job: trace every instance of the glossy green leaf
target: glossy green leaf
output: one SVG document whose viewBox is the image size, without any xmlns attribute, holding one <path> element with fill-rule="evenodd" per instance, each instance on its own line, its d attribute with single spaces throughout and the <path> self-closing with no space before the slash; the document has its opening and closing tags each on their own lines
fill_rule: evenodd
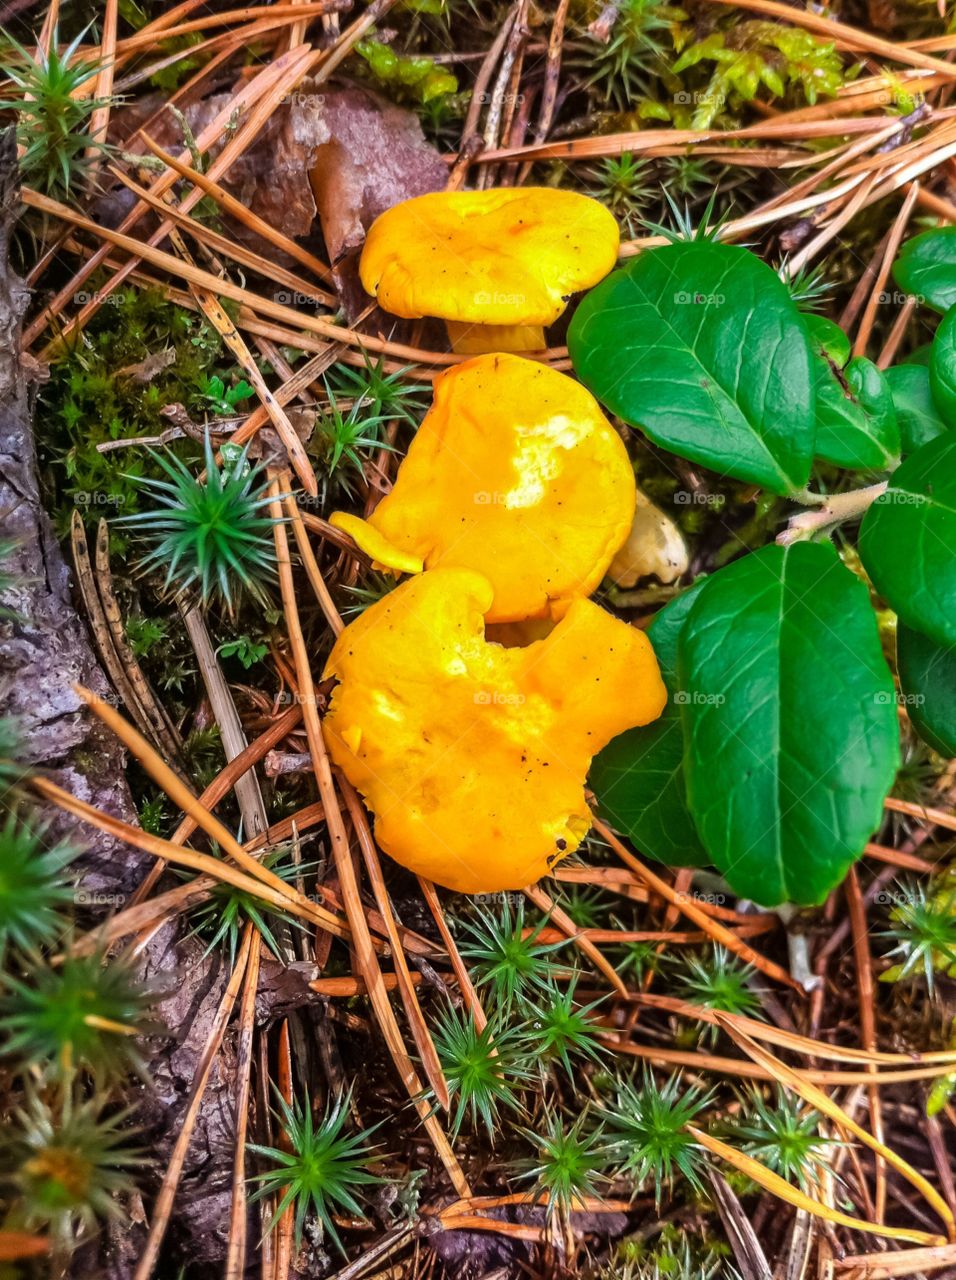
<svg viewBox="0 0 956 1280">
<path fill-rule="evenodd" d="M 841 368 L 849 361 L 851 353 L 851 345 L 849 337 L 836 323 L 824 316 L 811 313 L 803 316 L 807 327 L 811 348 L 816 355 L 824 355 Z"/>
<path fill-rule="evenodd" d="M 719 472 L 785 495 L 805 488 L 812 458 L 814 422 L 809 343 L 804 321 L 777 274 L 748 250 L 700 239 L 647 250 L 593 288 L 580 305 L 569 328 L 568 342 L 573 365 L 582 382 L 612 411 L 667 450 Z"/>
<path fill-rule="evenodd" d="M 933 398 L 928 369 L 918 365 L 904 364 L 886 369 L 885 374 L 895 405 L 903 455 L 907 456 L 948 429 L 946 421 L 942 418 Z"/>
<path fill-rule="evenodd" d="M 879 471 L 891 468 L 899 461 L 900 436 L 892 393 L 884 375 L 872 362 L 863 357 L 854 358 L 841 370 L 822 356 L 814 359 L 814 375 L 816 399 L 816 456 L 839 467 Z"/>
<path fill-rule="evenodd" d="M 897 664 L 904 704 L 910 719 L 920 735 L 931 747 L 947 758 L 956 756 L 956 644 L 940 645 L 917 631 L 900 623 L 897 633 Z"/>
<path fill-rule="evenodd" d="M 950 226 L 922 233 L 905 242 L 893 267 L 893 276 L 902 289 L 941 312 L 945 312 L 956 303 L 956 227 Z"/>
<path fill-rule="evenodd" d="M 859 549 L 863 564 L 877 590 L 904 623 L 942 644 L 956 643 L 956 432 L 948 432 L 918 449 L 895 470 L 887 490 L 867 511 L 860 529 Z"/>
<path fill-rule="evenodd" d="M 936 331 L 930 353 L 929 376 L 933 399 L 942 416 L 949 421 L 956 421 L 956 306 L 944 316 Z"/>
<path fill-rule="evenodd" d="M 883 801 L 895 777 L 899 756 L 894 683 L 881 651 L 876 621 L 865 585 L 842 564 L 832 544 L 798 543 L 786 548 L 771 545 L 734 563 L 710 578 L 692 607 L 678 640 L 678 676 L 686 697 L 681 709 L 685 733 L 685 772 L 689 804 L 704 847 L 735 891 L 764 904 L 817 904 L 839 883 L 881 820 Z"/>
<path fill-rule="evenodd" d="M 654 723 L 620 734 L 594 758 L 588 782 L 597 799 L 602 816 L 618 830 L 628 836 L 640 852 L 673 866 L 701 866 L 710 863 L 687 807 L 683 770 L 683 739 L 680 718 L 680 696 L 676 674 L 677 637 L 685 619 L 707 579 L 702 578 L 657 613 L 647 632 L 655 650 L 668 693 L 668 702 L 661 717 Z"/>
</svg>

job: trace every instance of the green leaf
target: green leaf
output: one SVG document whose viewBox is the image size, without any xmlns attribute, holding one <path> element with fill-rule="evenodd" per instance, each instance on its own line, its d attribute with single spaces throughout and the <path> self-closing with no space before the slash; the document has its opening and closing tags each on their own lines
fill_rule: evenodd
<svg viewBox="0 0 956 1280">
<path fill-rule="evenodd" d="M 881 650 L 876 621 L 865 585 L 843 565 L 831 544 L 798 543 L 789 547 L 769 546 L 732 564 L 709 579 L 691 610 L 678 640 L 678 671 L 685 698 L 682 708 L 688 798 L 704 847 L 735 891 L 770 906 L 786 901 L 807 905 L 819 903 L 841 880 L 881 820 L 883 802 L 900 762 L 894 685 Z"/>
<path fill-rule="evenodd" d="M 956 645 L 940 645 L 912 628 L 899 624 L 897 632 L 897 665 L 905 705 L 910 719 L 920 735 L 932 748 L 948 759 L 956 755 Z"/>
<path fill-rule="evenodd" d="M 814 418 L 810 370 L 810 348 L 803 319 L 777 274 L 748 250 L 701 239 L 647 250 L 604 280 L 584 298 L 570 325 L 568 340 L 573 365 L 580 379 L 613 412 L 668 450 L 721 473 L 788 495 L 806 487 L 813 453 Z"/>
<path fill-rule="evenodd" d="M 710 860 L 700 841 L 687 805 L 683 768 L 683 744 L 676 664 L 678 634 L 706 579 L 702 577 L 657 614 L 647 632 L 656 653 L 669 698 L 661 717 L 651 724 L 625 732 L 611 741 L 593 760 L 588 782 L 598 801 L 602 815 L 618 830 L 628 836 L 640 851 L 671 866 L 706 866 Z"/>
<path fill-rule="evenodd" d="M 893 397 L 901 439 L 902 454 L 906 456 L 950 429 L 937 408 L 932 394 L 928 369 L 919 365 L 903 364 L 886 370 L 885 375 Z"/>
<path fill-rule="evenodd" d="M 900 451 L 900 435 L 891 390 L 882 372 L 865 357 L 853 358 L 842 371 L 825 358 L 818 357 L 813 361 L 816 399 L 816 456 L 839 467 L 880 471 L 890 469 L 898 463 Z"/>
<path fill-rule="evenodd" d="M 821 315 L 811 313 L 803 315 L 808 332 L 811 348 L 817 355 L 827 357 L 835 364 L 841 368 L 849 361 L 851 353 L 851 345 L 849 337 L 836 323 Z"/>
<path fill-rule="evenodd" d="M 900 287 L 938 311 L 945 312 L 956 303 L 956 228 L 951 226 L 926 232 L 912 238 L 904 244 L 893 267 L 893 276 Z"/>
<path fill-rule="evenodd" d="M 931 347 L 929 369 L 930 384 L 934 401 L 941 414 L 949 421 L 956 421 L 956 306 L 946 314 L 938 327 Z"/>
<path fill-rule="evenodd" d="M 865 569 L 877 590 L 904 623 L 945 645 L 956 642 L 956 432 L 948 432 L 916 450 L 894 473 L 887 490 L 868 510 L 860 527 L 859 550 Z"/>
</svg>

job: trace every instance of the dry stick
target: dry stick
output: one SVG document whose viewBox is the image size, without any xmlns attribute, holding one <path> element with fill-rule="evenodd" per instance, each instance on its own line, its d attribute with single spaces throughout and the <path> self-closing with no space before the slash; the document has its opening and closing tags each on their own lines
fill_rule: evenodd
<svg viewBox="0 0 956 1280">
<path fill-rule="evenodd" d="M 254 930 L 251 924 L 247 924 L 237 960 L 211 1026 L 209 1036 L 195 1071 L 189 1100 L 159 1193 L 153 1207 L 153 1214 L 149 1234 L 133 1280 L 148 1280 L 156 1263 L 163 1238 L 168 1224 L 192 1133 L 195 1126 L 213 1062 L 219 1050 L 246 968 L 252 944 Z"/>
<path fill-rule="evenodd" d="M 417 878 L 426 903 L 434 919 L 445 947 L 464 1002 L 479 1033 L 483 1031 L 488 1024 L 488 1020 L 467 968 L 461 956 L 454 938 L 449 929 L 434 884 L 420 875 Z"/>
<path fill-rule="evenodd" d="M 281 741 L 298 723 L 301 718 L 301 708 L 293 706 L 282 715 L 257 739 L 225 766 L 198 798 L 199 804 L 208 809 L 213 809 L 234 786 L 237 780 L 250 768 L 259 762 L 277 742 Z M 148 894 L 164 870 L 164 862 L 157 862 L 131 897 L 130 906 L 140 901 Z M 198 824 L 187 815 L 182 820 L 171 838 L 173 844 L 183 844 L 196 829 Z"/>
<path fill-rule="evenodd" d="M 869 842 L 865 847 L 864 854 L 885 863 L 921 873 L 932 874 L 937 870 L 936 864 L 927 860 L 905 852 L 901 850 L 891 849 Z"/>
<path fill-rule="evenodd" d="M 248 1124 L 255 1009 L 262 939 L 261 934 L 254 928 L 249 952 L 240 1014 L 239 1035 L 236 1053 L 236 1078 L 238 1082 L 235 1098 L 235 1125 L 236 1141 L 233 1166 L 229 1230 L 223 1280 L 241 1280 L 245 1269 L 247 1238 L 247 1204 L 245 1166 L 246 1139 Z"/>
<path fill-rule="evenodd" d="M 836 1210 L 814 1199 L 779 1175 L 761 1164 L 757 1160 L 693 1125 L 687 1124 L 687 1131 L 707 1150 L 723 1159 L 734 1168 L 783 1201 L 827 1221 L 853 1229 L 905 1240 L 934 1244 L 942 1241 L 942 1237 L 921 1231 L 881 1226 Z"/>
<path fill-rule="evenodd" d="M 270 869 L 264 866 L 244 849 L 225 825 L 202 805 L 192 791 L 176 776 L 144 738 L 113 709 L 90 691 L 78 686 L 74 687 L 79 696 L 114 733 L 179 809 L 195 820 L 197 825 L 255 880 L 302 910 L 319 911 L 336 927 L 329 926 L 332 932 L 341 932 L 341 924 L 329 913 L 323 912 Z"/>
<path fill-rule="evenodd" d="M 126 638 L 122 614 L 114 588 L 109 559 L 109 529 L 106 519 L 101 519 L 98 524 L 95 551 L 97 582 L 104 615 L 112 638 L 116 653 L 134 691 L 136 698 L 153 729 L 153 735 L 166 752 L 171 762 L 180 758 L 182 744 L 180 735 L 164 707 L 157 699 L 145 675 Z"/>
<path fill-rule="evenodd" d="M 891 1253 L 883 1252 L 863 1254 L 850 1254 L 834 1260 L 834 1268 L 837 1273 L 845 1272 L 854 1277 L 863 1277 L 867 1280 L 894 1280 L 919 1276 L 956 1265 L 956 1245 L 944 1245 L 895 1251 Z"/>
<path fill-rule="evenodd" d="M 86 157 L 90 162 L 88 172 L 88 181 L 93 184 L 103 155 L 99 143 L 106 143 L 110 117 L 115 65 L 118 19 L 118 0 L 106 0 L 99 54 L 101 64 L 95 81 L 94 98 L 104 100 L 94 110 L 91 116 L 89 132 L 91 144 L 86 150 Z"/>
<path fill-rule="evenodd" d="M 313 16 L 318 16 L 336 6 L 317 1 L 306 4 L 301 8 L 292 4 L 279 4 L 263 7 L 247 7 L 219 13 L 210 13 L 200 18 L 190 20 L 167 29 L 167 38 L 175 38 L 213 27 L 254 22 L 266 15 L 271 19 L 282 20 L 282 25 L 293 25 L 304 8 Z M 149 47 L 155 43 L 154 37 L 145 29 L 119 42 L 117 46 L 117 53 L 124 57 L 144 47 Z"/>
<path fill-rule="evenodd" d="M 656 893 L 670 903 L 677 905 L 681 912 L 707 933 L 713 941 L 722 945 L 768 976 L 803 994 L 803 987 L 785 970 L 748 946 L 732 932 L 711 918 L 689 896 L 677 894 L 667 883 L 639 861 L 623 844 L 603 821 L 595 817 L 594 826 L 601 836 L 614 850 L 621 859 Z"/>
<path fill-rule="evenodd" d="M 951 1209 L 930 1182 L 894 1151 L 886 1146 L 855 1121 L 826 1094 L 808 1082 L 807 1074 L 795 1070 L 776 1058 L 749 1036 L 718 1013 L 718 1023 L 742 1050 L 757 1063 L 767 1068 L 777 1081 L 800 1095 L 802 1099 L 842 1128 L 851 1133 L 874 1152 L 881 1155 L 892 1168 L 914 1187 L 945 1223 L 950 1240 L 956 1239 L 956 1220 Z M 890 1072 L 880 1078 L 885 1080 Z"/>
<path fill-rule="evenodd" d="M 348 929 L 345 923 L 288 885 L 285 892 L 280 892 L 217 858 L 173 845 L 170 841 L 144 831 L 97 809 L 44 778 L 37 776 L 31 779 L 32 787 L 58 807 L 131 846 L 164 858 L 170 862 L 207 875 L 214 881 L 229 884 L 343 938 L 348 938 Z M 254 865 L 261 871 L 266 870 L 253 860 Z"/>
<path fill-rule="evenodd" d="M 290 72 L 290 65 L 296 73 L 303 56 L 286 55 L 258 75 L 233 98 L 198 136 L 195 143 L 201 151 L 208 150 L 229 127 L 235 112 L 252 110 L 263 96 L 278 83 L 282 85 Z M 24 331 L 22 342 L 24 350 L 29 348 L 109 254 L 105 245 L 94 254 Z M 118 229 L 121 233 L 133 229 L 147 211 L 146 205 L 137 204 L 121 222 Z M 160 196 L 176 182 L 177 175 L 172 171 L 158 176 L 151 188 L 153 195 Z M 202 195 L 198 190 L 192 193 L 197 198 L 190 203 L 188 195 L 180 207 L 188 212 Z M 114 273 L 110 282 L 116 282 L 120 273 Z M 77 318 L 88 318 L 84 309 Z M 214 162 L 213 169 L 220 163 L 221 156 Z M 182 158 L 186 159 L 190 156 L 186 150 Z M 135 237 L 129 243 L 139 245 Z"/>
<path fill-rule="evenodd" d="M 399 992 L 424 1071 L 441 1107 L 447 1112 L 450 1106 L 448 1087 L 435 1047 L 420 1008 L 385 884 L 378 855 L 365 812 L 357 794 L 346 778 L 339 777 L 339 786 L 346 803 L 353 828 L 357 836 L 379 911 L 385 923 L 392 949 L 392 955 Z"/>
<path fill-rule="evenodd" d="M 291 646 L 294 656 L 306 731 L 320 795 L 323 805 L 336 868 L 360 974 L 366 981 L 372 1006 L 395 1065 L 458 1194 L 470 1196 L 470 1188 L 447 1139 L 429 1104 L 422 1096 L 422 1084 L 406 1051 L 397 1022 L 382 981 L 381 971 L 374 951 L 349 847 L 347 834 L 339 805 L 315 700 L 314 685 L 296 603 L 288 541 L 284 524 L 278 523 L 274 528 L 280 586 Z M 280 517 L 279 482 L 287 489 L 287 475 L 272 479 L 272 514 Z"/>
<path fill-rule="evenodd" d="M 871 1052 L 876 1049 L 877 1040 L 874 1009 L 874 991 L 871 958 L 867 935 L 866 911 L 855 868 L 851 867 L 844 884 L 852 935 L 852 941 L 860 1007 L 860 1037 L 863 1048 Z M 886 1163 L 878 1152 L 875 1157 L 875 1217 L 880 1224 L 884 1221 L 886 1208 Z M 877 1140 L 883 1143 L 884 1135 L 880 1097 L 877 1087 L 871 1087 L 868 1091 L 871 1126 Z M 874 1064 L 871 1069 L 875 1073 L 877 1068 Z"/>
<path fill-rule="evenodd" d="M 688 1051 L 654 1047 L 621 1040 L 619 1028 L 608 1028 L 598 1034 L 614 1052 L 667 1067 L 687 1068 L 702 1074 L 709 1072 L 747 1079 L 771 1081 L 776 1079 L 774 1072 L 759 1064 L 734 1058 Z M 872 1085 L 875 1078 L 865 1070 L 853 1071 L 802 1069 L 799 1076 L 804 1083 L 837 1087 Z M 951 1068 L 944 1066 L 891 1070 L 880 1073 L 876 1082 L 881 1086 L 935 1079 L 950 1072 Z"/>
<path fill-rule="evenodd" d="M 259 274 L 264 274 L 264 261 L 262 255 L 199 222 L 170 202 L 169 192 L 158 198 L 116 166 L 110 166 L 110 172 L 139 199 L 165 218 L 170 218 L 200 244 L 238 263 Z M 270 262 L 267 269 L 270 282 L 284 285 L 293 293 L 299 294 L 302 299 L 329 307 L 337 306 L 337 300 L 325 290 L 310 284 L 294 273 Z"/>
<path fill-rule="evenodd" d="M 895 259 L 904 231 L 908 223 L 919 192 L 919 184 L 914 182 L 909 188 L 898 215 L 888 236 L 881 266 L 862 317 L 853 349 L 853 356 L 864 356 L 880 302 L 881 295 L 889 275 L 892 264 Z"/>
<path fill-rule="evenodd" d="M 564 34 L 569 4 L 569 0 L 559 0 L 552 23 L 547 52 L 544 83 L 538 119 L 533 141 L 536 145 L 544 142 L 552 126 L 560 79 Z M 517 185 L 522 185 L 526 180 L 532 166 L 529 161 L 521 167 Z"/>
<path fill-rule="evenodd" d="M 477 74 L 461 134 L 461 150 L 465 149 L 477 131 L 482 104 L 486 100 L 487 90 L 496 66 L 508 41 L 516 12 L 516 5 L 509 13 L 484 58 Z"/>
<path fill-rule="evenodd" d="M 343 629 L 343 623 L 323 578 L 322 573 L 304 526 L 298 505 L 293 495 L 286 496 L 284 504 L 292 526 L 298 549 L 311 585 L 328 624 L 334 635 L 338 636 Z"/>
<path fill-rule="evenodd" d="M 233 216 L 248 228 L 270 241 L 274 246 L 294 258 L 320 278 L 327 281 L 331 279 L 331 272 L 328 267 L 296 241 L 288 237 L 254 213 L 217 183 L 162 148 L 149 135 L 141 134 L 144 142 L 151 152 L 172 170 L 199 188 L 216 202 L 225 213 Z"/>
<path fill-rule="evenodd" d="M 727 1014 L 673 997 L 639 992 L 629 994 L 629 1000 L 699 1022 L 719 1025 L 718 1015 L 730 1020 L 733 1025 L 757 1040 L 771 1044 L 794 1053 L 836 1062 L 911 1066 L 915 1064 L 936 1065 L 956 1064 L 956 1050 L 931 1051 L 923 1053 L 869 1051 L 848 1046 L 837 1046 L 813 1039 L 743 1015 Z"/>
<path fill-rule="evenodd" d="M 74 566 L 89 625 L 105 670 L 116 692 L 123 701 L 142 732 L 153 735 L 154 727 L 140 705 L 126 671 L 117 654 L 91 565 L 85 529 L 78 511 L 74 510 L 71 520 L 71 538 Z"/>
<path fill-rule="evenodd" d="M 256 313 L 278 319 L 296 327 L 278 333 L 278 342 L 303 346 L 302 337 L 295 330 L 302 329 L 326 339 L 407 361 L 447 365 L 460 363 L 463 358 L 452 353 L 430 352 L 362 334 L 317 317 L 296 311 L 183 261 L 174 255 L 98 224 L 62 204 L 28 188 L 23 188 L 22 199 L 26 205 L 54 215 L 122 248 L 134 256 L 131 261 L 146 261 L 172 273 L 187 282 L 246 305 Z M 276 333 L 263 327 L 260 331 L 271 337 Z M 115 277 L 108 284 L 112 289 L 118 282 Z"/>
<path fill-rule="evenodd" d="M 865 205 L 877 181 L 877 173 L 866 176 L 856 193 L 841 212 L 828 223 L 825 228 L 797 253 L 790 262 L 791 273 L 796 273 L 824 248 L 856 215 Z"/>
<path fill-rule="evenodd" d="M 227 762 L 234 760 L 249 746 L 233 698 L 221 669 L 200 608 L 194 606 L 181 609 L 182 618 L 197 659 L 201 676 L 215 720 L 219 728 L 223 749 Z M 257 836 L 267 831 L 268 821 L 264 800 L 254 768 L 250 768 L 235 780 L 234 791 L 245 826 L 246 839 Z"/>
<path fill-rule="evenodd" d="M 626 998 L 628 989 L 607 959 L 567 914 L 539 885 L 526 886 L 522 891 L 535 905 L 555 922 L 567 938 L 573 942 L 592 962 L 607 979 L 619 994 Z"/>
<path fill-rule="evenodd" d="M 526 23 L 528 0 L 515 0 L 514 9 L 504 24 L 508 29 L 508 38 L 505 45 L 485 121 L 483 136 L 485 149 L 491 150 L 498 140 L 505 95 L 512 70 L 527 37 Z M 476 186 L 480 189 L 488 185 L 490 175 L 494 172 L 494 166 L 481 164 Z"/>
</svg>

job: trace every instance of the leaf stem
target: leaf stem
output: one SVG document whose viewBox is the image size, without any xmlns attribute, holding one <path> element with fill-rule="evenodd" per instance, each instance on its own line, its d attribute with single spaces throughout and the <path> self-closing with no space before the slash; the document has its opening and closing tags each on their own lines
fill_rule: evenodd
<svg viewBox="0 0 956 1280">
<path fill-rule="evenodd" d="M 786 546 L 798 541 L 810 538 L 817 533 L 862 516 L 873 502 L 885 492 L 888 482 L 884 481 L 864 488 L 824 497 L 821 505 L 792 517 L 786 529 L 779 534 L 776 540 L 778 544 Z"/>
</svg>

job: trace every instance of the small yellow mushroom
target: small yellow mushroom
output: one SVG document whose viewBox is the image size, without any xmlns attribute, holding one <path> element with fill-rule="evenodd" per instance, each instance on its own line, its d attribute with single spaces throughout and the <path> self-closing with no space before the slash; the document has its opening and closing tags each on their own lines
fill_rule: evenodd
<svg viewBox="0 0 956 1280">
<path fill-rule="evenodd" d="M 335 512 L 330 522 L 350 535 L 379 567 L 412 573 L 423 567 L 453 566 L 474 569 L 491 581 L 495 596 L 487 618 L 492 623 L 560 615 L 574 597 L 588 595 L 597 587 L 632 525 L 636 487 L 625 447 L 591 395 L 580 384 L 541 363 L 506 354 L 480 356 L 454 367 L 436 379 L 433 405 L 414 438 L 391 491 L 367 519 Z"/>
<path fill-rule="evenodd" d="M 484 629 L 494 590 L 484 577 L 467 569 L 437 569 L 409 579 L 351 623 L 337 639 L 323 675 L 336 680 L 324 726 L 330 755 L 375 813 L 375 835 L 382 849 L 403 866 L 449 888 L 470 894 L 517 888 L 534 882 L 577 847 L 592 823 L 583 786 L 592 756 L 617 734 L 660 716 L 667 695 L 647 636 L 586 600 L 577 598 L 544 639 L 513 649 L 486 640 Z"/>
<path fill-rule="evenodd" d="M 615 555 L 608 570 L 608 576 L 618 586 L 626 589 L 633 587 L 642 577 L 655 576 L 662 584 L 671 584 L 687 571 L 689 564 L 688 550 L 682 534 L 676 523 L 655 505 L 639 488 L 636 495 L 636 507 L 631 529 L 626 540 Z"/>
<path fill-rule="evenodd" d="M 445 320 L 453 350 L 462 354 L 545 349 L 543 327 L 552 324 L 563 312 L 570 296 L 595 284 L 615 267 L 619 246 L 619 229 L 612 215 L 596 200 L 568 190 L 530 187 L 427 194 L 396 205 L 379 216 L 369 231 L 359 263 L 362 285 L 386 311 L 404 318 L 436 317 Z"/>
</svg>

